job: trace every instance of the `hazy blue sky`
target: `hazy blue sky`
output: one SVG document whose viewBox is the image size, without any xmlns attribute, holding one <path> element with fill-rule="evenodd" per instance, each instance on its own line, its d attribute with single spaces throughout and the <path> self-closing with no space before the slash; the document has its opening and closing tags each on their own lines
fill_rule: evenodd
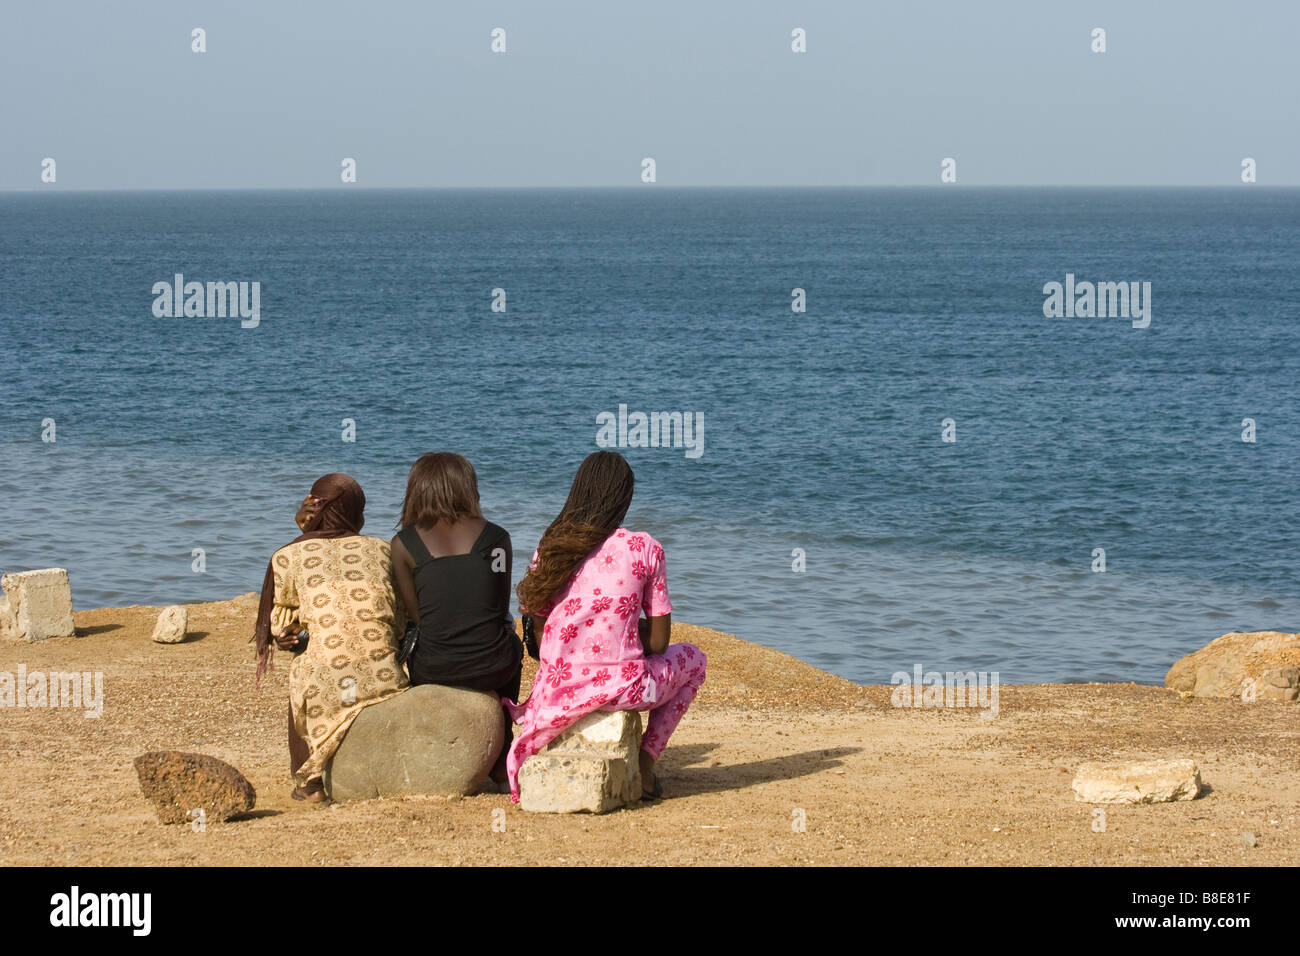
<svg viewBox="0 0 1300 956">
<path fill-rule="evenodd" d="M 937 183 L 942 158 L 956 157 L 959 184 L 1239 184 L 1242 157 L 1254 157 L 1260 185 L 1300 185 L 1300 2 L 919 2 L 707 0 L 471 3 L 398 0 L 188 3 L 171 0 L 5 3 L 0 21 L 0 185 L 2 189 L 340 187 L 342 157 L 358 160 L 358 187 L 640 185 L 641 158 L 654 156 L 661 185 L 892 185 Z M 40 183 L 40 162 L 47 155 L 57 160 L 57 184 Z M 489 52 L 492 28 L 506 29 L 508 53 Z M 808 53 L 791 53 L 790 30 L 807 30 Z M 190 52 L 191 28 L 207 30 L 207 53 Z M 1106 28 L 1108 52 L 1092 53 L 1092 28 Z"/>
</svg>

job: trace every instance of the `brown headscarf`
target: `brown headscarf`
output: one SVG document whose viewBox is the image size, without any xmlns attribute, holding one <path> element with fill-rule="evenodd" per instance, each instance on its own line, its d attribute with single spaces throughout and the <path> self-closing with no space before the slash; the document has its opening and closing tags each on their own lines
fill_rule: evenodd
<svg viewBox="0 0 1300 956">
<path fill-rule="evenodd" d="M 360 534 L 364 521 L 365 497 L 360 485 L 350 476 L 340 473 L 331 473 L 320 478 L 311 486 L 310 495 L 318 500 L 317 509 L 306 525 L 302 533 L 289 544 L 319 538 L 337 538 Z M 253 641 L 256 642 L 258 664 L 256 674 L 259 685 L 261 675 L 271 667 L 273 644 L 270 632 L 271 617 L 274 601 L 274 570 L 269 560 L 264 579 Z"/>
</svg>

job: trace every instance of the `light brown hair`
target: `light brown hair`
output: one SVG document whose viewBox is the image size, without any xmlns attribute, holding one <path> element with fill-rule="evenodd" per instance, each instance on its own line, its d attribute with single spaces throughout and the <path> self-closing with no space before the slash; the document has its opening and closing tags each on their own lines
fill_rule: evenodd
<svg viewBox="0 0 1300 956">
<path fill-rule="evenodd" d="M 431 452 L 423 455 L 415 462 L 410 471 L 399 523 L 400 527 L 422 526 L 427 527 L 442 521 L 453 523 L 461 519 L 482 517 L 476 475 L 471 463 L 464 456 L 448 452 Z"/>
</svg>

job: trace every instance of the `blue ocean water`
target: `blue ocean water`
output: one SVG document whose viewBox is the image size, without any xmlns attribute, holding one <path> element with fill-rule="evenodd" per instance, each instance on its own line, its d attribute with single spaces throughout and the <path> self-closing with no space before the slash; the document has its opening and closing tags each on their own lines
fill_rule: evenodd
<svg viewBox="0 0 1300 956">
<path fill-rule="evenodd" d="M 673 189 L 0 194 L 0 570 L 67 566 L 78 607 L 223 598 L 258 587 L 268 554 L 296 533 L 291 516 L 310 483 L 327 470 L 353 473 L 368 492 L 368 532 L 390 536 L 411 461 L 427 449 L 459 450 L 476 465 L 486 514 L 513 533 L 519 567 L 562 502 L 576 464 L 596 447 L 597 414 L 628 409 L 702 413 L 704 454 L 691 460 L 681 448 L 626 448 L 639 488 L 627 521 L 665 544 L 676 618 L 737 633 L 858 681 L 879 682 L 910 668 L 997 670 L 1002 681 L 1161 680 L 1171 661 L 1229 629 L 1300 629 L 1296 483 L 1300 470 L 1300 191 L 1247 187 L 1219 190 L 970 189 L 674 190 Z M 1151 327 L 1138 330 L 1123 318 L 1044 318 L 1042 286 L 1069 273 L 1081 280 L 1151 282 Z M 260 325 L 244 329 L 237 318 L 155 318 L 152 287 L 179 272 L 189 281 L 260 281 Z M 807 312 L 791 311 L 793 288 L 806 290 Z M 1256 421 L 1257 442 L 1241 441 L 1244 417 Z M 943 419 L 956 421 L 956 443 L 941 442 Z M 206 572 L 192 571 L 192 549 L 206 550 Z M 1106 573 L 1092 572 L 1094 548 L 1105 548 Z M 343 419 L 355 419 L 356 442 L 342 441 Z M 506 290 L 506 312 L 491 310 L 495 288 Z M 44 419 L 55 419 L 56 442 L 42 442 Z"/>
</svg>

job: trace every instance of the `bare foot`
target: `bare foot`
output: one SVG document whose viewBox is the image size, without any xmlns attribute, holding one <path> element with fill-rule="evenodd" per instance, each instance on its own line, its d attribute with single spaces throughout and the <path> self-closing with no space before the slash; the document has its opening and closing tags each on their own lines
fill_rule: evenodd
<svg viewBox="0 0 1300 956">
<path fill-rule="evenodd" d="M 656 798 L 662 796 L 662 786 L 653 770 L 655 763 L 654 758 L 642 749 L 639 754 L 639 760 L 643 798 L 649 797 Z"/>
</svg>

